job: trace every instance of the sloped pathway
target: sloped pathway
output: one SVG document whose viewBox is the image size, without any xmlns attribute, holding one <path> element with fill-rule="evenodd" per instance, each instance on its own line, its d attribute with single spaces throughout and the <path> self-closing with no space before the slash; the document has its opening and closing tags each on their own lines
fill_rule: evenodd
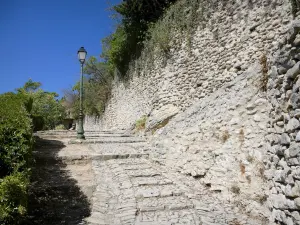
<svg viewBox="0 0 300 225">
<path fill-rule="evenodd" d="M 247 216 L 243 216 L 225 205 L 212 195 L 195 179 L 179 173 L 163 166 L 149 157 L 149 147 L 144 139 L 117 132 L 104 131 L 100 132 L 86 132 L 86 140 L 81 143 L 74 142 L 77 133 L 66 131 L 38 132 L 36 151 L 34 153 L 36 161 L 31 188 L 31 194 L 29 218 L 26 224 L 42 224 L 95 225 L 173 225 L 177 224 L 196 225 L 226 225 L 261 224 L 254 220 L 250 221 Z"/>
<path fill-rule="evenodd" d="M 161 225 L 168 224 L 200 224 L 193 203 L 185 196 L 183 191 L 152 164 L 147 153 L 147 145 L 144 139 L 116 132 L 87 132 L 85 141 L 80 144 L 69 144 L 76 136 L 75 132 L 50 131 L 37 133 L 38 139 L 35 154 L 37 164 L 32 191 L 36 199 L 32 201 L 31 214 L 31 224 L 85 224 L 94 225 L 107 224 L 113 225 L 122 224 Z M 44 201 L 48 200 L 48 207 L 42 207 L 38 204 Z M 59 202 L 53 202 L 51 198 L 62 198 Z M 59 196 L 51 192 L 60 189 Z M 43 191 L 49 198 L 41 197 Z M 77 192 L 75 196 L 71 190 L 75 188 Z M 51 201 L 51 205 L 55 204 L 54 211 L 49 205 Z M 81 199 L 76 199 L 79 195 Z M 74 210 L 65 210 L 70 208 Z"/>
</svg>

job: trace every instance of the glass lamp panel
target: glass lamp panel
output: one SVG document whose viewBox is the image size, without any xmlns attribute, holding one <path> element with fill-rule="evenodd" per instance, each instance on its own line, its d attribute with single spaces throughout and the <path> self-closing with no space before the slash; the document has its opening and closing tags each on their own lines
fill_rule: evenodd
<svg viewBox="0 0 300 225">
<path fill-rule="evenodd" d="M 82 51 L 80 51 L 79 50 L 78 55 L 79 60 L 85 60 L 86 56 L 86 52 Z"/>
</svg>

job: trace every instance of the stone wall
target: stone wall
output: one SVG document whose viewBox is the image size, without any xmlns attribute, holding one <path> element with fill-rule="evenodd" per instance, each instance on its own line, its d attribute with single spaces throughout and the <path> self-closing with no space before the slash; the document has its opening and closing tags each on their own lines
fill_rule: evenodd
<svg viewBox="0 0 300 225">
<path fill-rule="evenodd" d="M 189 106 L 216 91 L 223 85 L 237 77 L 252 64 L 260 59 L 263 54 L 267 55 L 276 50 L 280 38 L 291 18 L 289 0 L 265 1 L 251 1 L 228 1 L 227 10 L 221 7 L 212 14 L 205 28 L 199 25 L 190 41 L 191 45 L 187 44 L 186 38 L 180 38 L 180 34 L 176 35 L 167 61 L 163 62 L 160 58 L 156 59 L 153 67 L 145 66 L 139 74 L 136 70 L 132 69 L 129 75 L 131 79 L 126 83 L 116 80 L 112 93 L 112 97 L 108 104 L 104 114 L 102 126 L 109 128 L 129 128 L 143 115 L 149 115 L 149 126 L 183 110 Z"/>
<path fill-rule="evenodd" d="M 268 96 L 272 106 L 269 116 L 270 120 L 268 124 L 268 132 L 267 139 L 269 144 L 268 149 L 268 159 L 266 162 L 266 174 L 269 181 L 269 205 L 272 209 L 272 218 L 284 224 L 300 224 L 300 130 L 300 92 L 299 94 L 300 82 L 300 21 L 293 21 L 287 35 L 282 36 L 285 38 L 285 44 L 281 45 L 279 50 L 275 52 L 270 73 L 268 85 Z"/>
<path fill-rule="evenodd" d="M 130 79 L 125 83 L 116 79 L 109 102 L 103 115 L 98 122 L 100 129 L 132 129 L 136 121 L 144 115 L 147 116 L 146 129 L 151 146 L 152 157 L 154 161 L 184 175 L 192 178 L 191 184 L 202 191 L 204 186 L 209 193 L 203 197 L 203 206 L 208 208 L 206 215 L 213 215 L 214 202 L 216 197 L 227 213 L 246 215 L 253 221 L 238 221 L 242 224 L 300 224 L 299 207 L 300 176 L 299 157 L 300 122 L 299 70 L 300 57 L 298 53 L 299 40 L 297 20 L 293 21 L 291 13 L 291 5 L 289 0 L 266 1 L 260 0 L 229 1 L 224 8 L 218 7 L 211 16 L 205 28 L 199 25 L 188 45 L 187 40 L 182 40 L 180 35 L 176 35 L 168 59 L 164 62 L 161 58 L 157 58 L 152 69 L 146 66 L 140 71 L 132 69 L 130 73 Z M 86 126 L 95 126 L 87 121 Z"/>
</svg>

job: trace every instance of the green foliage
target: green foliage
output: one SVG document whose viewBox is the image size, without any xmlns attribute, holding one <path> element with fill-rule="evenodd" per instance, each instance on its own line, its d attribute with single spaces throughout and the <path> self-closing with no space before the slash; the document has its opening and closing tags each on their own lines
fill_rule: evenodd
<svg viewBox="0 0 300 225">
<path fill-rule="evenodd" d="M 27 205 L 27 189 L 29 182 L 28 176 L 23 173 L 15 173 L 15 174 L 7 176 L 4 179 L 0 180 L 0 223 L 4 225 L 10 225 L 19 224 L 26 213 Z"/>
<path fill-rule="evenodd" d="M 29 170 L 31 162 L 31 154 L 33 141 L 32 138 L 32 129 L 31 120 L 29 116 L 29 112 L 26 110 L 26 106 L 30 105 L 27 100 L 23 95 L 11 93 L 8 93 L 0 95 L 0 224 L 11 225 L 19 223 L 26 212 L 27 202 L 27 189 L 29 177 Z"/>
<path fill-rule="evenodd" d="M 37 115 L 31 115 L 33 127 L 33 131 L 36 131 L 43 130 L 43 129 L 45 125 L 45 124 L 43 116 Z"/>
<path fill-rule="evenodd" d="M 25 108 L 23 99 L 19 95 L 8 93 L 10 94 L 6 94 L 0 95 L 0 151 L 0 159 L 5 166 L 11 171 L 23 171 L 26 167 L 27 169 L 30 159 L 32 144 L 32 135 L 31 120 L 28 113 Z"/>
<path fill-rule="evenodd" d="M 56 130 L 66 130 L 65 126 L 62 124 L 60 124 L 56 126 L 55 129 Z"/>
<path fill-rule="evenodd" d="M 147 118 L 147 116 L 143 116 L 142 118 L 136 121 L 135 129 L 138 131 L 146 129 L 145 128 Z"/>
<path fill-rule="evenodd" d="M 122 21 L 113 34 L 103 40 L 103 51 L 102 56 L 108 64 L 111 71 L 118 70 L 122 76 L 125 76 L 129 65 L 130 61 L 139 57 L 144 44 L 149 26 L 154 23 L 160 18 L 164 11 L 171 3 L 176 2 L 176 0 L 129 0 L 121 2 L 119 5 L 114 6 L 112 9 L 122 17 Z"/>
<path fill-rule="evenodd" d="M 103 61 L 99 61 L 94 57 L 90 57 L 85 66 L 84 71 L 87 75 L 84 80 L 84 94 L 83 99 L 84 113 L 90 115 L 101 115 L 106 103 L 110 96 L 111 85 L 114 73 L 124 80 L 128 71 L 132 69 L 131 65 L 135 64 L 133 69 L 138 73 L 141 68 L 146 67 L 150 69 L 153 67 L 153 62 L 158 58 L 163 61 L 167 58 L 172 47 L 186 41 L 187 48 L 192 49 L 192 45 L 191 40 L 194 32 L 199 25 L 206 27 L 211 14 L 214 12 L 217 7 L 223 7 L 227 1 L 207 0 L 127 0 L 120 3 L 112 8 L 113 12 L 121 19 L 114 33 L 102 40 L 103 47 L 101 57 Z M 79 106 L 79 83 L 76 83 L 72 91 L 68 91 L 65 95 L 64 104 L 72 113 L 74 118 L 78 118 Z"/>
<path fill-rule="evenodd" d="M 84 114 L 89 115 L 93 115 L 97 116 L 101 115 L 104 110 L 105 104 L 109 98 L 110 94 L 113 77 L 108 64 L 103 62 L 98 62 L 96 58 L 92 56 L 86 62 L 84 69 L 85 76 L 83 82 L 83 106 Z M 78 82 L 73 86 L 72 90 L 66 90 L 64 94 L 63 105 L 70 111 L 73 118 L 77 119 L 79 115 L 80 102 L 79 101 L 80 86 L 80 82 Z"/>
<path fill-rule="evenodd" d="M 57 100 L 58 94 L 54 92 L 46 92 L 40 88 L 41 83 L 37 82 L 33 82 L 31 79 L 25 83 L 23 87 L 17 89 L 18 95 L 22 96 L 22 98 L 26 99 L 27 103 L 26 107 L 29 112 L 33 115 L 34 123 L 34 130 L 47 129 L 54 129 L 57 124 L 60 124 L 65 116 L 65 109 L 61 103 L 62 102 Z"/>
<path fill-rule="evenodd" d="M 132 61 L 136 60 L 135 65 L 135 69 L 139 69 L 146 64 L 152 66 L 155 56 L 164 59 L 168 57 L 170 49 L 177 44 L 185 41 L 190 51 L 192 48 L 191 40 L 195 30 L 199 25 L 205 28 L 210 17 L 217 7 L 224 7 L 227 1 L 207 0 L 127 0 L 113 7 L 114 12 L 119 14 L 122 19 L 115 32 L 103 40 L 103 48 L 102 57 L 108 65 L 111 72 L 118 71 L 122 78 L 126 78 L 126 74 Z"/>
<path fill-rule="evenodd" d="M 22 88 L 18 88 L 17 91 L 20 92 L 24 92 L 31 93 L 36 91 L 40 88 L 42 84 L 39 82 L 33 82 L 32 79 L 29 79 L 24 85 Z"/>
<path fill-rule="evenodd" d="M 39 115 L 43 117 L 44 123 L 44 129 L 54 129 L 57 124 L 61 123 L 61 122 L 65 115 L 65 110 L 61 103 L 57 100 L 54 98 L 58 95 L 56 93 L 46 92 L 42 91 L 44 90 L 40 90 L 36 92 L 35 92 L 33 96 L 32 95 L 33 101 L 33 106 L 32 113 L 35 115 Z"/>
</svg>

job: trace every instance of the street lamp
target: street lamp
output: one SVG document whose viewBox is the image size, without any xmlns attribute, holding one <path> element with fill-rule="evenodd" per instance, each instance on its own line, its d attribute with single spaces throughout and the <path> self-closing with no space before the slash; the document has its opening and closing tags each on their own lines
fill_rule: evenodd
<svg viewBox="0 0 300 225">
<path fill-rule="evenodd" d="M 81 47 L 78 51 L 78 58 L 81 64 L 81 71 L 80 88 L 80 107 L 79 116 L 79 120 L 78 124 L 79 126 L 77 130 L 77 138 L 80 139 L 85 139 L 83 125 L 83 104 L 82 100 L 83 92 L 83 65 L 85 61 L 87 53 L 87 51 L 83 48 L 85 47 Z"/>
</svg>

